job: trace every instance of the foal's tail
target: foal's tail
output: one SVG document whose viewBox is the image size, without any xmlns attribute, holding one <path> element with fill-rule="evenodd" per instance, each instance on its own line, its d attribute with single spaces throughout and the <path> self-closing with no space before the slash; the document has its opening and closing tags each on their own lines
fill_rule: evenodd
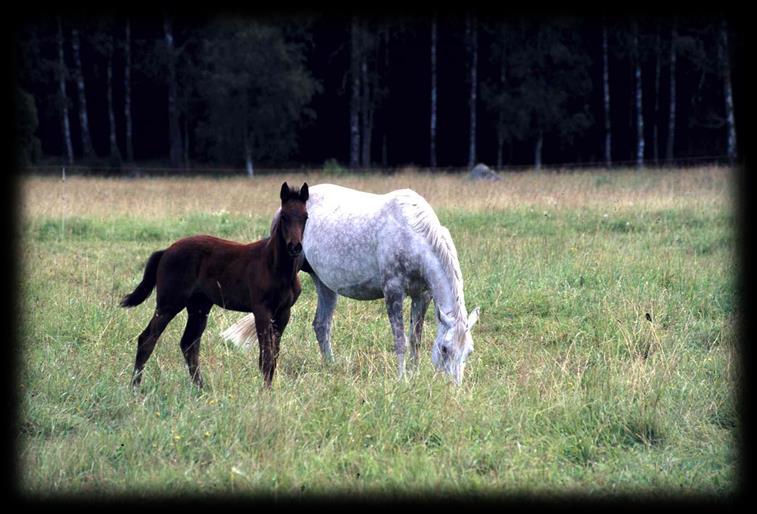
<svg viewBox="0 0 757 514">
<path fill-rule="evenodd" d="M 119 305 L 127 308 L 136 306 L 142 303 L 150 294 L 155 286 L 158 264 L 165 250 L 161 250 L 153 253 L 148 260 L 145 269 L 142 281 L 131 294 L 125 295 Z"/>
</svg>

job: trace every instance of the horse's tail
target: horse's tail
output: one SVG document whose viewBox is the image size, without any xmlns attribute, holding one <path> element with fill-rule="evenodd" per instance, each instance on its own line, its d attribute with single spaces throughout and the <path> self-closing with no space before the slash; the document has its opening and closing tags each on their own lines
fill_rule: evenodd
<svg viewBox="0 0 757 514">
<path fill-rule="evenodd" d="M 245 316 L 221 333 L 221 337 L 226 340 L 243 349 L 248 350 L 257 340 L 257 334 L 254 315 L 251 313 Z"/>
<path fill-rule="evenodd" d="M 141 282 L 132 293 L 124 296 L 119 305 L 127 308 L 136 306 L 142 303 L 151 293 L 156 283 L 157 268 L 160 260 L 165 251 L 164 249 L 153 253 L 148 260 L 144 272 L 143 278 Z"/>
</svg>

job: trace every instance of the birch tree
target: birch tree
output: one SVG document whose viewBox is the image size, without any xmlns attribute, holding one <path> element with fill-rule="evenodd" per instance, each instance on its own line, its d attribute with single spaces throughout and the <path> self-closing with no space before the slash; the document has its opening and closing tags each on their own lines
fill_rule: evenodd
<svg viewBox="0 0 757 514">
<path fill-rule="evenodd" d="M 660 29 L 659 22 L 656 29 L 655 44 L 655 72 L 654 93 L 655 97 L 654 104 L 653 133 L 653 157 L 655 165 L 659 165 L 659 147 L 658 142 L 659 110 L 660 82 L 661 66 L 661 44 Z"/>
<path fill-rule="evenodd" d="M 122 159 L 117 140 L 117 132 L 113 99 L 113 59 L 116 46 L 116 39 L 114 33 L 116 22 L 114 17 L 102 17 L 93 23 L 91 29 L 92 34 L 90 38 L 93 47 L 100 58 L 95 61 L 95 67 L 98 68 L 100 63 L 103 58 L 106 78 L 105 92 L 108 122 L 108 158 L 111 165 L 116 167 L 120 166 Z"/>
<path fill-rule="evenodd" d="M 478 84 L 477 80 L 478 62 L 478 42 L 477 21 L 474 15 L 468 15 L 466 19 L 466 44 L 468 56 L 469 70 L 469 115 L 470 119 L 469 128 L 469 140 L 468 167 L 474 166 L 476 159 L 476 124 L 477 92 Z"/>
<path fill-rule="evenodd" d="M 94 24 L 91 40 L 96 52 L 105 59 L 106 91 L 108 126 L 108 157 L 111 165 L 120 166 L 122 158 L 117 141 L 117 134 L 113 100 L 113 59 L 115 48 L 115 37 L 113 33 L 115 25 L 115 19 L 110 17 L 106 17 L 99 20 Z"/>
<path fill-rule="evenodd" d="M 66 66 L 64 56 L 64 41 L 61 21 L 59 16 L 57 19 L 57 40 L 58 62 L 56 73 L 58 84 L 58 103 L 61 119 L 61 133 L 66 153 L 66 160 L 69 165 L 72 165 L 74 161 L 73 149 L 72 144 L 68 108 L 68 98 L 66 90 L 66 81 L 68 68 Z"/>
<path fill-rule="evenodd" d="M 118 147 L 116 135 L 116 125 L 113 106 L 113 45 L 111 44 L 108 49 L 107 68 L 107 96 L 109 127 L 109 155 L 111 162 L 120 164 L 121 160 L 121 154 Z"/>
<path fill-rule="evenodd" d="M 77 87 L 79 110 L 80 131 L 81 135 L 83 154 L 86 160 L 96 157 L 92 143 L 89 127 L 89 121 L 86 97 L 86 85 L 82 67 L 82 63 L 80 49 L 80 44 L 79 31 L 74 27 L 71 32 L 72 36 L 72 48 L 75 66 L 75 78 Z"/>
<path fill-rule="evenodd" d="M 644 147 L 645 143 L 644 138 L 643 97 L 641 61 L 641 54 L 639 42 L 639 30 L 637 21 L 632 21 L 633 50 L 634 70 L 634 76 L 636 119 L 636 165 L 638 169 L 644 166 Z"/>
<path fill-rule="evenodd" d="M 720 28 L 720 44 L 719 46 L 724 98 L 727 135 L 726 154 L 730 163 L 735 162 L 737 156 L 736 133 L 733 98 L 731 82 L 731 78 L 728 39 L 728 32 L 727 21 L 723 18 Z"/>
<path fill-rule="evenodd" d="M 361 136 L 360 166 L 367 169 L 371 167 L 371 154 L 374 108 L 375 84 L 371 77 L 375 74 L 368 70 L 372 63 L 369 62 L 369 40 L 370 36 L 364 28 L 360 33 L 361 42 L 360 47 L 360 74 L 361 96 L 360 100 Z"/>
<path fill-rule="evenodd" d="M 678 37 L 676 20 L 674 19 L 672 23 L 671 32 L 669 67 L 669 105 L 668 128 L 666 147 L 666 159 L 670 165 L 674 157 L 674 149 L 676 122 L 676 71 L 677 41 Z"/>
<path fill-rule="evenodd" d="M 350 25 L 350 82 L 351 86 L 350 107 L 350 168 L 354 169 L 358 167 L 360 163 L 360 128 L 359 124 L 360 108 L 360 88 L 361 84 L 360 75 L 360 53 L 361 53 L 358 21 L 357 17 L 353 15 Z"/>
<path fill-rule="evenodd" d="M 131 102 L 131 27 L 130 20 L 127 18 L 125 22 L 124 59 L 124 111 L 125 129 L 126 151 L 126 158 L 129 163 L 134 161 Z"/>
<path fill-rule="evenodd" d="M 437 164 L 436 145 L 437 111 L 437 28 L 438 22 L 436 12 L 432 19 L 431 25 L 430 52 L 431 81 L 430 104 L 430 166 L 432 170 L 436 168 Z"/>
<path fill-rule="evenodd" d="M 173 30 L 173 23 L 171 17 L 165 15 L 163 24 L 167 63 L 168 99 L 169 141 L 169 159 L 171 168 L 179 168 L 181 165 L 182 147 L 181 136 L 179 125 L 178 98 L 178 86 L 176 78 L 176 51 Z"/>
<path fill-rule="evenodd" d="M 612 144 L 610 98 L 609 76 L 607 23 L 604 19 L 602 29 L 602 47 L 603 69 L 603 94 L 605 142 L 604 147 L 605 161 L 608 168 L 612 165 Z"/>
</svg>

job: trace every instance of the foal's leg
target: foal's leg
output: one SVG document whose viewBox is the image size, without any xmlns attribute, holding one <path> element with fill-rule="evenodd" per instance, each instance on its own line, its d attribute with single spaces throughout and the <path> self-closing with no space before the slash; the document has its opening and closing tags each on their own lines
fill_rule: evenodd
<svg viewBox="0 0 757 514">
<path fill-rule="evenodd" d="M 333 356 L 330 344 L 330 339 L 332 324 L 332 320 L 337 301 L 337 293 L 330 289 L 313 273 L 309 274 L 313 280 L 317 294 L 317 305 L 315 317 L 312 324 L 320 349 L 323 360 L 327 362 L 333 362 Z"/>
<path fill-rule="evenodd" d="M 272 321 L 273 324 L 272 329 L 272 358 L 271 381 L 277 365 L 277 361 L 280 351 L 280 341 L 284 331 L 289 322 L 290 316 L 291 308 L 282 308 L 277 312 Z"/>
<path fill-rule="evenodd" d="M 404 356 L 406 345 L 406 337 L 404 333 L 403 316 L 403 302 L 405 294 L 403 288 L 394 283 L 390 280 L 384 286 L 384 295 L 387 311 L 395 342 L 395 350 L 398 360 L 398 377 L 403 378 L 405 366 Z"/>
<path fill-rule="evenodd" d="M 424 319 L 430 302 L 431 297 L 429 291 L 424 291 L 418 296 L 412 297 L 410 326 L 409 330 L 409 334 L 411 361 L 411 365 L 413 369 L 417 369 L 419 358 L 419 350 L 421 343 Z"/>
<path fill-rule="evenodd" d="M 199 367 L 199 356 L 201 337 L 207 323 L 207 316 L 213 304 L 205 299 L 196 298 L 191 300 L 187 306 L 187 310 L 188 316 L 185 330 L 180 342 L 180 348 L 185 358 L 190 376 L 193 381 L 199 388 L 203 388 L 203 382 Z"/>
<path fill-rule="evenodd" d="M 143 332 L 139 335 L 136 356 L 132 380 L 132 386 L 136 387 L 140 384 L 144 367 L 146 363 L 153 351 L 158 339 L 169 323 L 182 308 L 172 308 L 160 307 L 155 310 L 154 315 Z"/>
<path fill-rule="evenodd" d="M 275 339 L 271 313 L 264 309 L 254 311 L 255 320 L 259 346 L 259 366 L 262 372 L 265 386 L 270 388 L 273 376 L 273 371 L 275 367 L 274 356 L 274 339 Z"/>
</svg>

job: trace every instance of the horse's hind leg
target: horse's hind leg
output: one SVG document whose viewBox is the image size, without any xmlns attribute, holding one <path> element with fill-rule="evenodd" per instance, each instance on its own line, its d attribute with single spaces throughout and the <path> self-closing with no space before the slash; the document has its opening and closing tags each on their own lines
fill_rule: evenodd
<svg viewBox="0 0 757 514">
<path fill-rule="evenodd" d="M 314 320 L 312 324 L 320 349 L 322 357 L 326 362 L 333 362 L 333 356 L 330 344 L 330 339 L 332 324 L 332 320 L 337 301 L 337 293 L 330 289 L 313 273 L 309 274 L 313 280 L 317 294 L 317 306 Z"/>
<path fill-rule="evenodd" d="M 187 309 L 188 316 L 185 330 L 180 342 L 180 347 L 186 361 L 191 379 L 200 388 L 204 387 L 201 373 L 199 367 L 199 357 L 201 337 L 206 327 L 208 314 L 213 304 L 206 300 L 195 299 L 188 304 Z"/>
<path fill-rule="evenodd" d="M 132 386 L 136 387 L 141 383 L 142 374 L 145 364 L 151 355 L 154 349 L 158 339 L 170 321 L 173 319 L 180 309 L 166 308 L 156 308 L 154 315 L 143 332 L 139 335 L 136 356 L 132 379 Z"/>
<path fill-rule="evenodd" d="M 411 359 L 411 365 L 413 369 L 417 369 L 419 358 L 419 351 L 421 343 L 424 319 L 429 306 L 431 297 L 429 291 L 425 291 L 416 296 L 412 297 L 410 326 L 409 331 L 409 335 Z"/>
</svg>

